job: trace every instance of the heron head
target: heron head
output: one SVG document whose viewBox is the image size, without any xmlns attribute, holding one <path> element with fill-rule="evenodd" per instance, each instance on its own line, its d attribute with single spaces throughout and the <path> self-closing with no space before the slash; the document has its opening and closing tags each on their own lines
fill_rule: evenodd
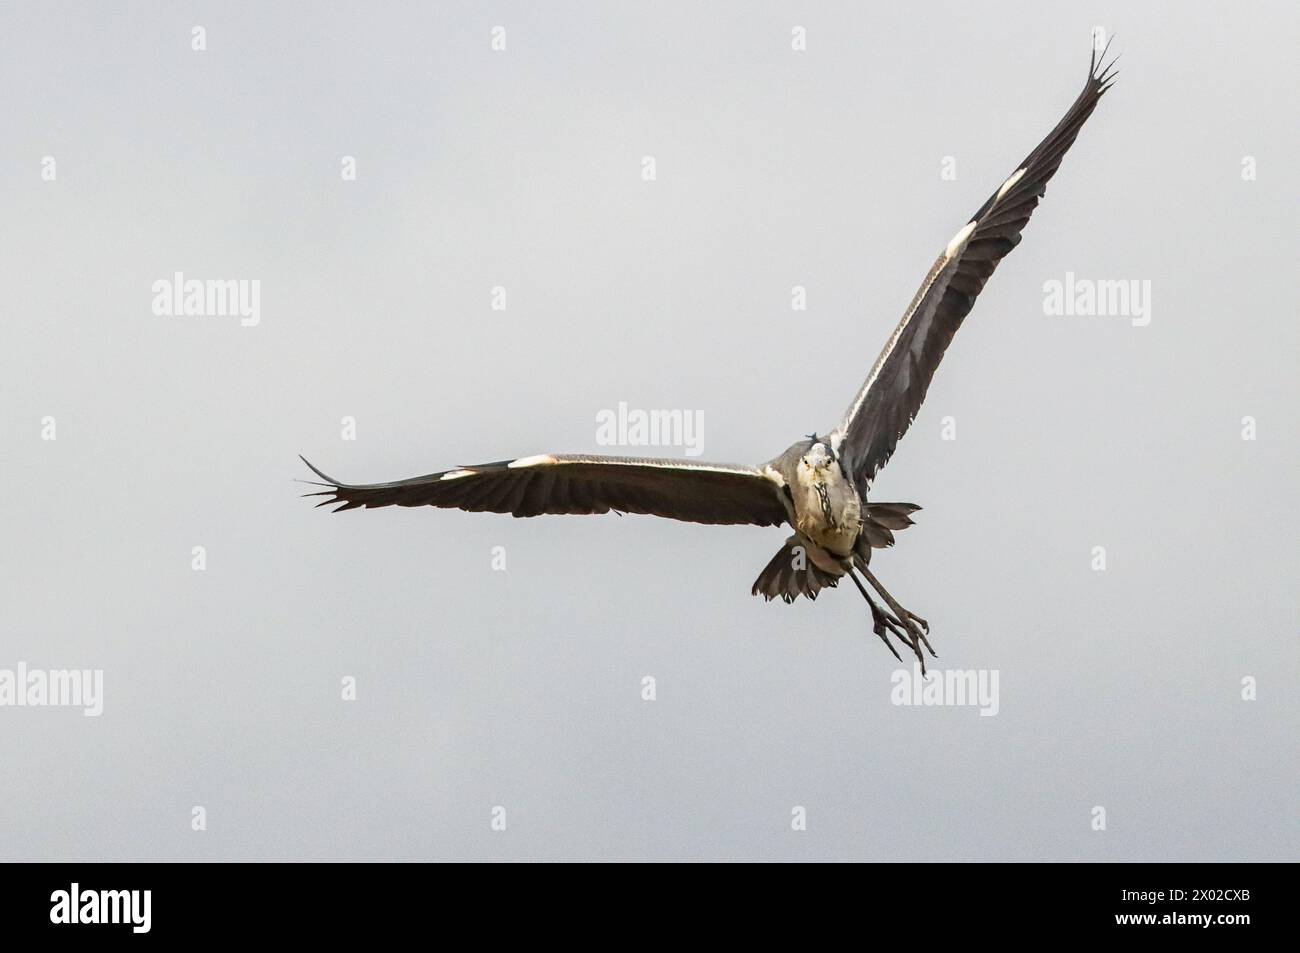
<svg viewBox="0 0 1300 953">
<path fill-rule="evenodd" d="M 801 466 L 805 468 L 810 476 L 814 477 L 819 482 L 824 480 L 826 472 L 836 461 L 833 452 L 829 446 L 819 440 L 815 440 L 811 446 L 803 453 L 801 460 Z"/>
</svg>

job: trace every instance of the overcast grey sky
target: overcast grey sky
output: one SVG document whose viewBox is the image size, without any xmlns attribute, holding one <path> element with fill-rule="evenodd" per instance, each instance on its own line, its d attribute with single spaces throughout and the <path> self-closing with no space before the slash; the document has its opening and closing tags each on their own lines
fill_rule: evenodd
<svg viewBox="0 0 1300 953">
<path fill-rule="evenodd" d="M 1297 857 L 1297 426 L 1295 5 L 1190 3 L 501 3 L 487 4 L 11 4 L 0 6 L 1 537 L 0 667 L 103 669 L 103 715 L 51 707 L 0 707 L 0 859 L 534 859 L 1279 860 Z M 1122 71 L 949 351 L 918 419 L 871 493 L 925 508 L 872 567 L 903 603 L 930 620 L 941 667 L 999 672 L 999 712 L 891 704 L 893 660 L 871 633 L 866 605 L 847 584 L 811 604 L 763 604 L 748 589 L 785 534 L 617 516 L 537 519 L 398 508 L 332 516 L 298 499 L 299 451 L 338 477 L 364 483 L 545 451 L 599 450 L 595 415 L 620 403 L 701 413 L 704 459 L 759 461 L 836 422 L 938 251 L 1064 112 L 1083 83 L 1093 26 L 1115 33 Z M 153 282 L 185 276 L 260 282 L 260 319 L 156 316 Z M 1067 277 L 1150 282 L 1150 319 L 1046 315 L 1044 286 Z"/>
</svg>

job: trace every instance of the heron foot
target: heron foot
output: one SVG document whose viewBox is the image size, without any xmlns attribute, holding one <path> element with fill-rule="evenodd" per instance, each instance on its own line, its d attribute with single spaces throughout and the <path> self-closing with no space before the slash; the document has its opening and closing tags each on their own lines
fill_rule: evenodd
<svg viewBox="0 0 1300 953">
<path fill-rule="evenodd" d="M 923 674 L 925 670 L 925 659 L 919 648 L 918 639 L 908 635 L 908 630 L 899 620 L 898 616 L 887 611 L 877 605 L 856 575 L 850 569 L 849 574 L 867 602 L 871 611 L 874 632 L 901 663 L 901 657 L 887 636 L 891 633 L 910 650 L 917 655 Z M 909 623 L 910 628 L 916 627 Z"/>
<path fill-rule="evenodd" d="M 881 585 L 879 581 L 869 569 L 863 567 L 863 573 L 893 613 L 894 622 L 902 625 L 911 637 L 910 645 L 920 662 L 922 674 L 925 674 L 925 660 L 920 648 L 923 644 L 932 657 L 938 657 L 928 640 L 929 625 L 928 621 L 901 606 L 893 596 Z"/>
<path fill-rule="evenodd" d="M 936 653 L 929 642 L 927 637 L 930 630 L 929 623 L 924 619 L 903 607 L 903 613 L 910 622 L 917 625 L 908 627 L 914 630 L 932 657 L 938 657 Z"/>
<path fill-rule="evenodd" d="M 873 621 L 873 631 L 896 658 L 901 662 L 901 657 L 896 649 L 887 636 L 891 633 L 910 649 L 914 649 L 914 647 L 894 617 L 881 609 L 873 603 L 869 603 Z"/>
<path fill-rule="evenodd" d="M 932 657 L 938 657 L 928 639 L 929 623 L 924 619 L 899 605 L 890 606 L 905 620 L 904 624 L 907 631 L 911 634 L 913 641 L 913 647 L 918 657 L 922 656 L 917 646 L 923 645 Z M 924 675 L 924 661 L 922 657 L 922 671 Z"/>
</svg>

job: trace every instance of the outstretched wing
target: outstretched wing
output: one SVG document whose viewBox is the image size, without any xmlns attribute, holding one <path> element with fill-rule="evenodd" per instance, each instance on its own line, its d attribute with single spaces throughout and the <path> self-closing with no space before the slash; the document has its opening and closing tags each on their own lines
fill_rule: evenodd
<svg viewBox="0 0 1300 953">
<path fill-rule="evenodd" d="M 1113 80 L 1113 63 L 1101 65 L 1094 49 L 1086 85 L 1065 116 L 956 235 L 935 262 L 831 439 L 838 439 L 839 455 L 862 487 L 868 484 L 888 459 L 919 410 L 934 373 L 950 341 L 999 262 L 1019 243 L 1022 231 L 1069 147 Z"/>
<path fill-rule="evenodd" d="M 341 504 L 334 512 L 361 507 L 430 506 L 530 517 L 545 514 L 602 514 L 613 510 L 626 513 L 648 514 L 696 523 L 778 525 L 788 518 L 781 494 L 784 481 L 772 467 L 703 463 L 681 460 L 585 455 L 538 455 L 507 461 L 470 466 L 389 483 L 351 485 L 338 482 L 303 460 L 324 482 L 325 490 L 308 495 L 330 497 L 317 505 Z"/>
</svg>

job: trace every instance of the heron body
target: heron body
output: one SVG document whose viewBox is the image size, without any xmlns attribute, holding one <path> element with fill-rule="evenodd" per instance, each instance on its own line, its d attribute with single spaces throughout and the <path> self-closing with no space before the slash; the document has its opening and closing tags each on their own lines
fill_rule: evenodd
<svg viewBox="0 0 1300 953">
<path fill-rule="evenodd" d="M 826 436 L 809 435 L 769 462 L 760 465 L 705 463 L 689 460 L 573 454 L 540 454 L 492 463 L 458 467 L 389 483 L 347 485 L 306 464 L 323 480 L 322 505 L 338 503 L 337 510 L 391 506 L 428 506 L 531 517 L 546 514 L 640 513 L 705 524 L 787 525 L 794 531 L 756 579 L 751 592 L 769 599 L 813 598 L 848 575 L 869 604 L 875 633 L 897 657 L 891 635 L 924 662 L 923 646 L 931 652 L 928 622 L 901 606 L 868 568 L 873 550 L 894 545 L 894 533 L 912 525 L 913 504 L 868 502 L 867 491 L 917 414 L 945 350 L 999 262 L 1020 242 L 1022 231 L 1071 145 L 1113 80 L 1113 64 L 1099 67 L 1094 51 L 1085 86 L 1063 118 L 946 243 L 838 425 Z M 876 604 L 862 579 L 875 589 L 885 605 Z"/>
<path fill-rule="evenodd" d="M 793 445 L 771 464 L 780 474 L 784 485 L 790 488 L 791 525 L 810 559 L 819 569 L 838 577 L 850 566 L 862 529 L 863 498 L 849 474 L 844 471 L 830 446 L 814 437 Z"/>
</svg>

